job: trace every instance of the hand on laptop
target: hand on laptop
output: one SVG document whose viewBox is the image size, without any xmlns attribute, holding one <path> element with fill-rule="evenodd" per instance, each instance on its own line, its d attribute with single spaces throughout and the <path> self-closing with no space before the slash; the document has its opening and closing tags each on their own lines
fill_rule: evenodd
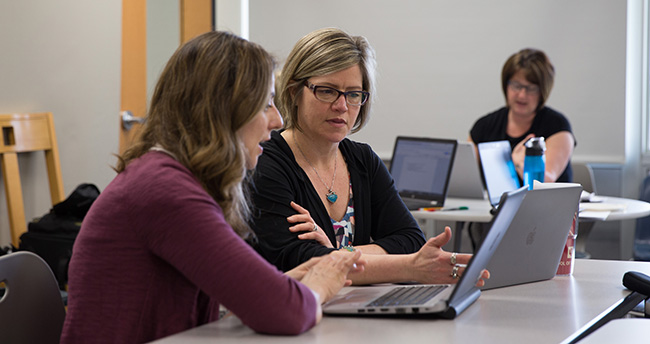
<svg viewBox="0 0 650 344">
<path fill-rule="evenodd" d="M 308 210 L 305 209 L 296 203 L 291 201 L 291 205 L 298 213 L 287 218 L 288 223 L 298 223 L 288 229 L 292 232 L 295 233 L 305 232 L 298 235 L 298 238 L 302 240 L 315 240 L 325 247 L 334 248 L 326 234 L 315 222 L 312 218 Z"/>
<path fill-rule="evenodd" d="M 311 289 L 319 294 L 321 303 L 328 301 L 333 296 L 343 287 L 353 283 L 347 277 L 349 272 L 361 272 L 364 268 L 365 261 L 360 259 L 361 253 L 359 250 L 352 252 L 345 250 L 335 251 L 325 256 L 312 258 L 306 262 L 291 270 L 285 273 L 291 277 L 300 281 Z"/>
<path fill-rule="evenodd" d="M 448 243 L 451 238 L 451 229 L 445 226 L 445 231 L 436 237 L 429 239 L 421 249 L 413 255 L 413 268 L 414 280 L 420 283 L 441 284 L 455 284 L 463 273 L 472 256 L 471 254 L 454 254 L 444 251 L 441 247 Z M 484 270 L 480 279 L 477 284 L 477 288 L 484 284 L 483 279 L 489 278 L 489 272 Z"/>
</svg>

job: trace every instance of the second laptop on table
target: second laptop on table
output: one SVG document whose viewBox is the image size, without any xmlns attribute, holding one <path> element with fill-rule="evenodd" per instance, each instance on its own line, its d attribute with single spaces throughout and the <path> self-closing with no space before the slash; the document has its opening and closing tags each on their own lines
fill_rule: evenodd
<svg viewBox="0 0 650 344">
<path fill-rule="evenodd" d="M 493 207 L 497 205 L 502 194 L 506 192 L 514 190 L 520 187 L 520 184 L 511 155 L 511 150 L 510 143 L 506 140 L 501 141 L 485 142 L 477 144 L 481 165 L 481 170 L 487 191 L 488 197 Z"/>
<path fill-rule="evenodd" d="M 538 187 L 542 188 L 532 190 L 527 193 L 521 205 L 510 226 L 487 266 L 491 276 L 482 289 L 489 289 L 539 281 L 551 279 L 555 276 L 567 241 L 568 235 L 578 211 L 580 195 L 583 187 L 579 184 L 569 183 L 540 183 Z M 574 254 L 570 250 L 567 254 Z"/>
<path fill-rule="evenodd" d="M 390 172 L 394 180 L 397 189 L 408 209 L 413 210 L 424 207 L 442 207 L 446 196 L 451 172 L 455 156 L 457 144 L 457 140 L 399 136 L 396 140 L 390 166 Z"/>
<path fill-rule="evenodd" d="M 447 197 L 455 198 L 476 199 L 486 199 L 484 183 L 478 164 L 475 148 L 473 143 L 459 140 L 457 148 L 448 188 Z"/>
</svg>

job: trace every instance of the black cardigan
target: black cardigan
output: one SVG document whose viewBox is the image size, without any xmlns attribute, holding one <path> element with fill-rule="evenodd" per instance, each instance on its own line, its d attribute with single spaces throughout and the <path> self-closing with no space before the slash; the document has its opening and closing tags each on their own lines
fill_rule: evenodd
<svg viewBox="0 0 650 344">
<path fill-rule="evenodd" d="M 328 213 L 307 175 L 297 163 L 290 148 L 279 132 L 273 132 L 271 140 L 263 144 L 264 151 L 260 157 L 254 174 L 251 188 L 254 207 L 254 216 L 252 227 L 259 240 L 259 251 L 272 263 L 282 270 L 287 271 L 312 257 L 326 254 L 334 250 L 324 246 L 313 240 L 299 240 L 296 233 L 291 233 L 288 229 L 291 225 L 285 218 L 296 213 L 289 203 L 294 201 L 309 211 L 313 219 L 324 231 L 332 243 L 336 247 L 334 230 Z M 373 152 L 369 145 L 352 141 L 346 138 L 339 144 L 339 148 L 346 162 L 350 175 L 354 197 L 355 219 L 355 227 L 353 245 L 376 244 L 391 254 L 402 254 L 416 252 L 425 242 L 425 238 L 416 221 L 403 203 L 394 185 L 393 180 L 381 159 Z"/>
</svg>

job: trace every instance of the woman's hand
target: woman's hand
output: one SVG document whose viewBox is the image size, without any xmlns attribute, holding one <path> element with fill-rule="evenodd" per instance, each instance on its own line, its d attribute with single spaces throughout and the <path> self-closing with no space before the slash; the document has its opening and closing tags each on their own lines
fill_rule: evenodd
<svg viewBox="0 0 650 344">
<path fill-rule="evenodd" d="M 412 265 L 414 276 L 414 280 L 420 283 L 447 284 L 455 284 L 464 272 L 472 256 L 471 254 L 446 253 L 441 247 L 448 243 L 451 238 L 451 229 L 445 226 L 445 231 L 439 235 L 428 240 L 418 252 L 414 254 L 414 261 Z M 481 278 L 477 283 L 477 288 L 485 284 L 484 279 L 489 278 L 489 272 L 485 269 L 482 273 Z"/>
<path fill-rule="evenodd" d="M 326 247 L 330 248 L 334 248 L 324 231 L 317 225 L 310 215 L 309 211 L 292 201 L 291 205 L 298 213 L 287 218 L 288 223 L 297 223 L 296 225 L 289 227 L 289 230 L 294 233 L 305 232 L 298 235 L 298 238 L 302 240 L 314 240 Z"/>
<path fill-rule="evenodd" d="M 516 144 L 512 151 L 512 158 L 516 171 L 519 175 L 519 176 L 523 178 L 523 171 L 525 156 L 526 147 L 523 145 L 530 139 L 536 136 L 533 134 L 528 134 L 523 140 Z"/>
<path fill-rule="evenodd" d="M 324 257 L 312 257 L 307 261 L 301 264 L 290 270 L 285 272 L 285 274 L 294 279 L 301 281 L 306 273 L 318 262 Z"/>
<path fill-rule="evenodd" d="M 561 131 L 552 135 L 545 140 L 546 145 L 545 182 L 555 182 L 563 173 L 570 161 L 575 143 L 573 135 L 567 131 Z"/>
<path fill-rule="evenodd" d="M 361 272 L 364 268 L 365 261 L 361 260 L 361 251 L 350 252 L 345 250 L 335 251 L 325 256 L 320 257 L 313 263 L 314 257 L 291 271 L 298 269 L 307 269 L 300 281 L 314 291 L 319 294 L 321 303 L 324 303 L 331 299 L 342 287 L 351 285 L 352 282 L 346 276 L 351 272 Z M 292 275 L 288 271 L 287 275 Z M 306 264 L 308 266 L 301 267 Z"/>
</svg>

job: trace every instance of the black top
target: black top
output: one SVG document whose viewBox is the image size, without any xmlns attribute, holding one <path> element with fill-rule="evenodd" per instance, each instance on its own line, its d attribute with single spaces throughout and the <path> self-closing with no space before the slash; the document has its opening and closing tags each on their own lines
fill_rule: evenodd
<svg viewBox="0 0 650 344">
<path fill-rule="evenodd" d="M 538 110 L 531 126 L 529 130 L 519 137 L 511 137 L 506 133 L 508 120 L 508 108 L 504 107 L 496 111 L 482 117 L 476 121 L 470 132 L 471 139 L 476 144 L 483 142 L 506 140 L 510 141 L 510 146 L 514 149 L 515 145 L 524 139 L 528 135 L 532 133 L 539 137 L 548 138 L 554 134 L 563 131 L 568 131 L 573 135 L 569 121 L 564 115 L 548 107 L 544 107 Z M 572 170 L 569 162 L 565 169 L 556 181 L 558 182 L 572 182 Z M 574 146 L 577 144 L 574 136 Z"/>
<path fill-rule="evenodd" d="M 309 211 L 313 219 L 324 231 L 332 243 L 336 247 L 334 230 L 328 213 L 307 175 L 297 163 L 291 149 L 279 132 L 273 132 L 271 140 L 263 144 L 264 151 L 260 157 L 253 178 L 252 197 L 255 208 L 252 227 L 258 237 L 260 252 L 272 263 L 282 270 L 287 271 L 312 257 L 326 254 L 334 250 L 324 246 L 313 240 L 301 240 L 297 238 L 298 233 L 291 233 L 288 228 L 292 225 L 287 221 L 287 217 L 296 213 L 289 203 L 294 201 Z M 353 245 L 376 244 L 391 254 L 403 254 L 417 252 L 425 242 L 425 238 L 416 221 L 402 201 L 396 189 L 392 178 L 383 162 L 372 150 L 369 145 L 352 141 L 346 138 L 338 146 L 346 162 L 351 180 L 354 198 L 355 224 Z"/>
</svg>

